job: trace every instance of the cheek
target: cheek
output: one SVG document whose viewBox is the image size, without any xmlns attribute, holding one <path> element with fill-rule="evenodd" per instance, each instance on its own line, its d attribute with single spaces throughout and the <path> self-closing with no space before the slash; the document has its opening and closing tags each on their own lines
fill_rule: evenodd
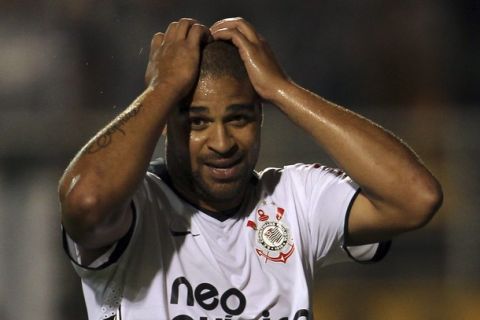
<svg viewBox="0 0 480 320">
<path fill-rule="evenodd" d="M 200 155 L 202 147 L 204 144 L 205 137 L 201 136 L 194 132 L 190 132 L 189 143 L 189 153 L 192 160 L 197 158 Z M 195 161 L 192 161 L 192 166 L 194 165 Z"/>
<path fill-rule="evenodd" d="M 258 151 L 260 144 L 260 135 L 258 129 L 254 128 L 246 128 L 245 132 L 239 135 L 240 142 L 245 150 L 246 150 L 253 155 L 254 155 L 259 152 Z"/>
<path fill-rule="evenodd" d="M 205 139 L 204 136 L 199 134 L 195 131 L 191 131 L 189 137 L 189 141 L 190 145 L 196 145 L 200 143 L 201 143 L 201 141 Z"/>
</svg>

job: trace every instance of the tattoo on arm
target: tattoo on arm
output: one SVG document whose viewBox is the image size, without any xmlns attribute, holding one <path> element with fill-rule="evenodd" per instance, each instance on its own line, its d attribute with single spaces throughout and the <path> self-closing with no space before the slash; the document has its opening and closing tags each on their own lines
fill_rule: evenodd
<svg viewBox="0 0 480 320">
<path fill-rule="evenodd" d="M 124 135 L 126 134 L 122 127 L 131 119 L 135 117 L 141 110 L 143 106 L 142 104 L 136 105 L 128 111 L 120 115 L 107 127 L 98 134 L 89 144 L 85 149 L 83 153 L 91 154 L 95 153 L 111 144 L 113 134 L 119 132 Z"/>
</svg>

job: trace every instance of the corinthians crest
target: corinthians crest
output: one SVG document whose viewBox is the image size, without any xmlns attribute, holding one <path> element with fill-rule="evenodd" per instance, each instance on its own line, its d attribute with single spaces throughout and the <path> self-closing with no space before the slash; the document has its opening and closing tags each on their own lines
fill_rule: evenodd
<svg viewBox="0 0 480 320">
<path fill-rule="evenodd" d="M 256 251 L 258 255 L 265 258 L 265 262 L 269 261 L 286 263 L 289 258 L 293 253 L 295 248 L 288 226 L 281 221 L 285 213 L 284 209 L 273 204 L 269 206 L 264 202 L 264 206 L 256 211 L 256 221 L 248 220 L 247 226 L 255 230 L 256 232 Z"/>
</svg>

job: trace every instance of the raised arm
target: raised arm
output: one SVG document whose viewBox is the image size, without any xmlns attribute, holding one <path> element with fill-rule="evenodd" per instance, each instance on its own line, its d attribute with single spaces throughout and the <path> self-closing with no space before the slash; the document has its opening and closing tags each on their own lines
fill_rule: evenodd
<svg viewBox="0 0 480 320">
<path fill-rule="evenodd" d="M 297 125 L 302 128 L 314 138 L 350 177 L 360 185 L 361 192 L 352 206 L 349 221 L 349 233 L 348 244 L 353 245 L 388 239 L 400 233 L 418 228 L 426 224 L 441 205 L 443 195 L 439 184 L 409 147 L 392 134 L 366 118 L 332 103 L 292 82 L 282 71 L 268 45 L 249 23 L 240 18 L 220 20 L 210 28 L 214 39 L 231 40 L 239 49 L 240 54 L 246 66 L 250 79 L 256 90 L 262 97 L 276 105 Z"/>
<path fill-rule="evenodd" d="M 208 28 L 191 19 L 182 19 L 170 24 L 165 34 L 158 33 L 152 38 L 150 55 L 146 75 L 147 88 L 136 100 L 109 124 L 95 135 L 79 152 L 67 168 L 59 183 L 59 193 L 61 204 L 62 222 L 67 232 L 83 250 L 93 252 L 111 244 L 126 234 L 132 222 L 132 213 L 130 207 L 131 197 L 144 176 L 155 147 L 165 125 L 169 112 L 192 88 L 197 78 L 200 54 L 200 44 L 210 36 Z"/>
</svg>

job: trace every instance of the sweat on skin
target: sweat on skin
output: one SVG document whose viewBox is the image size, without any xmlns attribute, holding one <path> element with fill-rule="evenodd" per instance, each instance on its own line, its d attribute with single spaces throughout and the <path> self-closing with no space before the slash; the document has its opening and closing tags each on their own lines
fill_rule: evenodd
<svg viewBox="0 0 480 320">
<path fill-rule="evenodd" d="M 361 191 L 354 199 L 349 212 L 346 245 L 361 245 L 389 239 L 399 234 L 422 227 L 431 219 L 442 203 L 442 191 L 439 183 L 409 147 L 392 134 L 366 118 L 328 101 L 298 85 L 284 73 L 264 38 L 260 36 L 250 23 L 241 18 L 222 19 L 209 28 L 192 19 L 183 19 L 171 23 L 165 32 L 154 34 L 146 75 L 146 88 L 133 103 L 94 136 L 79 152 L 69 165 L 60 181 L 59 192 L 62 209 L 62 223 L 67 233 L 76 244 L 83 262 L 87 264 L 103 254 L 129 231 L 134 220 L 131 204 L 133 195 L 142 183 L 156 144 L 167 122 L 167 167 L 175 189 L 186 199 L 201 209 L 214 214 L 238 208 L 249 195 L 250 177 L 258 157 L 261 119 L 260 101 L 267 101 L 278 108 L 294 123 L 315 139 L 318 143 L 358 185 Z M 232 49 L 237 56 L 230 62 L 226 59 L 208 59 L 209 48 L 213 48 L 211 54 L 220 56 Z M 209 74 L 207 66 L 210 62 L 216 72 Z M 236 65 L 230 72 L 220 65 Z"/>
</svg>

